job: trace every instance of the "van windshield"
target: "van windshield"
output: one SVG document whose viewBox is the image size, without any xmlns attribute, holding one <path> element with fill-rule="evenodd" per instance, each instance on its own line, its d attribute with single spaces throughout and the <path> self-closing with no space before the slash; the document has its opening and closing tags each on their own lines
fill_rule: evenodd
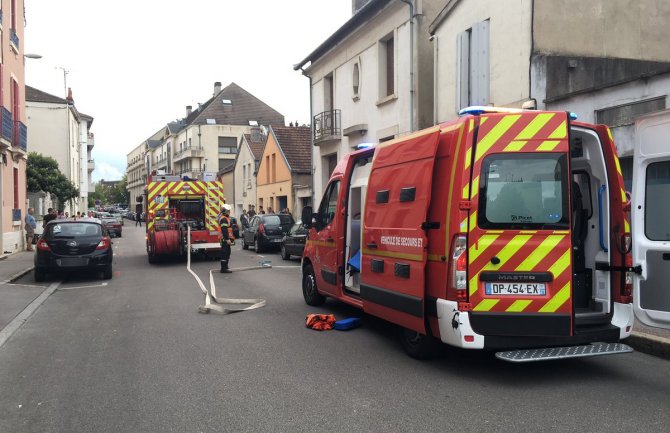
<svg viewBox="0 0 670 433">
<path fill-rule="evenodd" d="M 568 228 L 567 159 L 565 154 L 537 153 L 515 153 L 513 154 L 497 154 L 486 157 L 482 165 L 480 180 L 478 224 L 483 228 L 498 228 L 563 229 Z"/>
</svg>

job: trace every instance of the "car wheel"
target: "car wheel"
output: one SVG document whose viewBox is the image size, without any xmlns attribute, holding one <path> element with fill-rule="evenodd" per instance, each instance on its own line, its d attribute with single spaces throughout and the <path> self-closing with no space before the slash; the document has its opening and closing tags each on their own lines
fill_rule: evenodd
<svg viewBox="0 0 670 433">
<path fill-rule="evenodd" d="M 284 260 L 289 260 L 290 256 L 287 252 L 284 244 L 282 244 L 281 247 L 281 258 Z"/>
<path fill-rule="evenodd" d="M 103 272 L 103 279 L 111 279 L 113 275 L 112 265 L 110 265 L 106 267 Z"/>
<path fill-rule="evenodd" d="M 304 270 L 302 282 L 302 287 L 304 299 L 307 304 L 311 306 L 317 306 L 322 305 L 325 301 L 325 296 L 318 293 L 317 287 L 316 280 L 313 269 L 311 265 L 307 265 Z"/>
<path fill-rule="evenodd" d="M 405 328 L 401 328 L 399 337 L 402 345 L 407 354 L 413 358 L 423 360 L 432 358 L 435 354 L 437 346 L 437 341 L 432 335 L 425 335 L 415 331 Z"/>
<path fill-rule="evenodd" d="M 244 250 L 248 250 L 249 246 L 245 243 L 244 237 L 242 237 L 241 241 L 242 245 L 242 249 Z"/>
<path fill-rule="evenodd" d="M 35 282 L 42 282 L 45 280 L 46 274 L 43 270 L 36 268 L 34 270 L 34 278 Z"/>
</svg>

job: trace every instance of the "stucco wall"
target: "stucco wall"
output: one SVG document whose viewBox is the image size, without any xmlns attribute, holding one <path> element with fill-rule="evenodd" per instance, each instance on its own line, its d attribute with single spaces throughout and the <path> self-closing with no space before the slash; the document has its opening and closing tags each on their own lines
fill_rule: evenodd
<svg viewBox="0 0 670 433">
<path fill-rule="evenodd" d="M 489 99 L 492 104 L 498 106 L 518 106 L 529 97 L 529 65 L 531 50 L 531 0 L 479 0 L 475 2 L 469 1 L 460 1 L 451 12 L 434 31 L 435 38 L 433 44 L 437 45 L 436 85 L 435 90 L 437 121 L 440 122 L 457 117 L 457 103 L 456 99 L 457 79 L 457 40 L 458 34 L 472 27 L 476 23 L 490 19 L 489 36 L 489 67 L 490 86 Z"/>
<path fill-rule="evenodd" d="M 253 173 L 255 169 L 255 162 L 252 154 L 246 142 L 243 142 L 239 148 L 239 152 L 235 168 L 235 207 L 238 215 L 242 208 L 248 210 L 250 205 L 256 205 L 256 178 Z M 246 180 L 244 177 L 244 165 L 248 170 Z"/>
<path fill-rule="evenodd" d="M 581 55 L 585 56 L 670 61 L 670 53 L 667 42 L 670 38 L 670 2 L 666 0 L 560 0 L 535 0 L 535 50 L 539 53 L 556 53 Z"/>
</svg>

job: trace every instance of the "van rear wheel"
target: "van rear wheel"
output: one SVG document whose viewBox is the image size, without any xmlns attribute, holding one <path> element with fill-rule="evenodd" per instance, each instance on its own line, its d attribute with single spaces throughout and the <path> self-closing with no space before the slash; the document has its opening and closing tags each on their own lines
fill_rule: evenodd
<svg viewBox="0 0 670 433">
<path fill-rule="evenodd" d="M 302 282 L 303 295 L 306 303 L 311 306 L 317 306 L 322 305 L 325 301 L 325 296 L 318 293 L 317 289 L 316 280 L 313 269 L 312 265 L 307 265 L 304 270 Z"/>
<path fill-rule="evenodd" d="M 400 340 L 403 347 L 407 354 L 413 358 L 421 360 L 431 359 L 435 355 L 437 347 L 437 340 L 430 335 L 425 335 L 410 329 L 405 328 L 401 328 L 400 333 Z"/>
</svg>

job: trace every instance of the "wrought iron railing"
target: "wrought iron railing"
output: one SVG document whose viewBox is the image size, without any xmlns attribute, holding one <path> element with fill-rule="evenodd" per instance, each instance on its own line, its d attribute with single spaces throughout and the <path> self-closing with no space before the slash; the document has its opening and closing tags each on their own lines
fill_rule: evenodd
<svg viewBox="0 0 670 433">
<path fill-rule="evenodd" d="M 194 146 L 189 146 L 179 150 L 175 152 L 175 157 L 179 156 L 191 150 L 198 151 L 204 149 L 200 146 L 196 146 L 198 145 Z"/>
<path fill-rule="evenodd" d="M 18 50 L 19 48 L 19 38 L 15 30 L 13 29 L 11 29 L 10 34 L 10 40 L 14 45 Z"/>
<path fill-rule="evenodd" d="M 27 151 L 27 127 L 23 123 L 19 121 L 14 121 L 14 129 L 13 146 L 18 147 L 24 151 Z"/>
<path fill-rule="evenodd" d="M 1 109 L 1 118 L 2 116 L 1 125 L 1 129 L 2 137 L 11 142 L 13 138 L 13 128 L 12 113 L 3 106 Z"/>
<path fill-rule="evenodd" d="M 313 121 L 314 128 L 313 131 L 313 140 L 315 144 L 319 142 L 331 139 L 337 139 L 341 137 L 341 110 L 337 109 L 335 110 L 325 111 L 314 116 Z"/>
</svg>

